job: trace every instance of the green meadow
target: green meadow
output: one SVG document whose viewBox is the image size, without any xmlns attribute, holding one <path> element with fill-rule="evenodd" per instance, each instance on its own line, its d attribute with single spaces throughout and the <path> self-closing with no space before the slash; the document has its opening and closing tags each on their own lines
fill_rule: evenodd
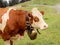
<svg viewBox="0 0 60 45">
<path fill-rule="evenodd" d="M 60 0 L 38 0 L 40 1 L 36 0 L 31 0 L 33 1 L 29 1 L 21 4 L 18 4 L 19 7 L 20 5 L 24 7 L 16 8 L 20 10 L 20 9 L 23 10 L 31 11 L 32 8 L 37 7 L 40 11 L 43 10 L 44 10 L 45 14 L 44 14 L 43 18 L 48 25 L 49 26 L 48 29 L 44 30 L 39 29 L 41 30 L 39 30 L 41 34 L 38 34 L 36 39 L 34 40 L 30 40 L 26 32 L 25 33 L 24 38 L 21 40 L 14 42 L 14 45 L 60 45 L 60 14 L 58 14 L 55 8 L 50 8 L 47 6 L 30 6 L 28 5 L 41 4 L 46 4 L 50 6 L 53 5 L 59 4 L 60 2 Z M 2 39 L 0 39 L 0 45 L 4 45 Z M 15 6 L 17 6 L 16 4 Z"/>
</svg>

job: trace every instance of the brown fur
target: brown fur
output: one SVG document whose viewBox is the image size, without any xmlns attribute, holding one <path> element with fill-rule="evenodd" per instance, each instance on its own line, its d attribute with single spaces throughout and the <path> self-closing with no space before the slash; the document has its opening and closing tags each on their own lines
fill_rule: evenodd
<svg viewBox="0 0 60 45">
<path fill-rule="evenodd" d="M 9 12 L 9 20 L 7 20 L 6 26 L 3 32 L 0 30 L 0 34 L 5 42 L 6 40 L 9 40 L 11 37 L 16 36 L 17 34 L 20 34 L 22 36 L 24 35 L 24 32 L 26 30 L 26 15 L 28 15 L 28 17 L 31 17 L 29 18 L 30 19 L 30 23 L 33 23 L 33 16 L 30 13 L 28 14 L 28 12 L 27 11 L 23 11 L 23 10 L 13 10 L 13 9 Z M 1 14 L 1 11 L 0 12 L 1 15 L 3 15 L 7 10 L 5 10 L 5 11 L 3 10 L 3 8 L 1 9 L 0 10 L 4 11 L 4 12 L 2 12 L 2 14 Z M 2 20 L 0 19 L 0 20 Z M 1 16 L 2 17 L 2 16 Z M 31 18 L 31 19 L 30 18 Z"/>
<path fill-rule="evenodd" d="M 44 11 L 40 11 L 41 14 L 44 15 Z"/>
<path fill-rule="evenodd" d="M 15 34 L 20 34 L 22 37 L 24 34 L 25 29 L 26 25 L 26 21 L 25 23 L 26 19 L 25 21 L 26 12 L 21 10 L 11 10 L 9 16 L 9 20 L 7 22 L 6 26 L 4 30 L 4 33 L 2 33 L 2 38 L 5 40 L 9 40 L 11 37 L 17 35 Z"/>
<path fill-rule="evenodd" d="M 33 18 L 35 22 L 39 22 L 39 18 L 35 16 Z"/>
</svg>

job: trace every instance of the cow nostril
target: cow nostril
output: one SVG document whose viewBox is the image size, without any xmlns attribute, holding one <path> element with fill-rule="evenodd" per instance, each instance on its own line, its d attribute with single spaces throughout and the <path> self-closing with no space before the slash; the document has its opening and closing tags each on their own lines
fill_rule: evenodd
<svg viewBox="0 0 60 45">
<path fill-rule="evenodd" d="M 44 28 L 46 28 L 46 25 L 44 25 Z"/>
<path fill-rule="evenodd" d="M 48 27 L 48 25 L 44 25 L 44 29 L 47 29 Z"/>
</svg>

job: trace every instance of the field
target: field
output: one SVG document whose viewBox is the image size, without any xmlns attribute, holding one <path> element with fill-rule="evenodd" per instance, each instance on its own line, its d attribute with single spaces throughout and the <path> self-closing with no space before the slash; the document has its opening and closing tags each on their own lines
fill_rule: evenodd
<svg viewBox="0 0 60 45">
<path fill-rule="evenodd" d="M 17 8 L 17 9 L 22 9 L 23 10 L 31 11 L 31 10 L 33 7 L 37 7 L 39 10 L 44 10 L 45 13 L 43 17 L 45 21 L 48 24 L 49 27 L 48 27 L 48 29 L 45 30 L 40 30 L 40 32 L 42 33 L 37 35 L 37 39 L 34 40 L 30 40 L 26 33 L 25 33 L 24 39 L 20 40 L 14 43 L 14 45 L 60 45 L 60 14 L 58 14 L 55 8 L 50 8 L 48 6 L 37 6 L 37 5 L 34 6 L 31 6 L 31 5 L 34 5 L 34 4 L 47 4 L 48 5 L 51 6 L 51 5 L 55 5 L 60 3 L 60 0 L 39 0 L 38 2 L 37 0 L 33 0 L 33 2 L 31 1 L 30 2 L 25 2 L 26 3 L 18 4 L 18 5 L 22 5 L 23 7 L 20 8 Z M 0 39 L 0 45 L 3 45 L 3 42 L 2 39 Z M 32 3 L 30 4 L 30 3 Z M 15 6 L 16 6 L 16 5 Z M 30 6 L 29 5 L 30 5 Z"/>
</svg>

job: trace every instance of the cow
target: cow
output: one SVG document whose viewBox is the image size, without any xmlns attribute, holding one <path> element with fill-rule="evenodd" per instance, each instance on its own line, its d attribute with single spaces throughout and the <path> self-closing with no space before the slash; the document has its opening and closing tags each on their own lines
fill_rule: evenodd
<svg viewBox="0 0 60 45">
<path fill-rule="evenodd" d="M 18 40 L 22 38 L 23 38 L 25 30 L 32 41 L 33 40 L 36 39 L 37 31 L 38 33 L 37 29 L 47 29 L 48 27 L 48 23 L 47 25 L 43 19 L 43 18 L 42 14 L 44 13 L 40 13 L 40 11 L 36 8 L 34 8 L 30 11 L 21 10 L 17 10 L 13 8 L 0 8 L 0 36 L 3 40 L 5 45 L 13 45 L 14 40 Z"/>
</svg>

